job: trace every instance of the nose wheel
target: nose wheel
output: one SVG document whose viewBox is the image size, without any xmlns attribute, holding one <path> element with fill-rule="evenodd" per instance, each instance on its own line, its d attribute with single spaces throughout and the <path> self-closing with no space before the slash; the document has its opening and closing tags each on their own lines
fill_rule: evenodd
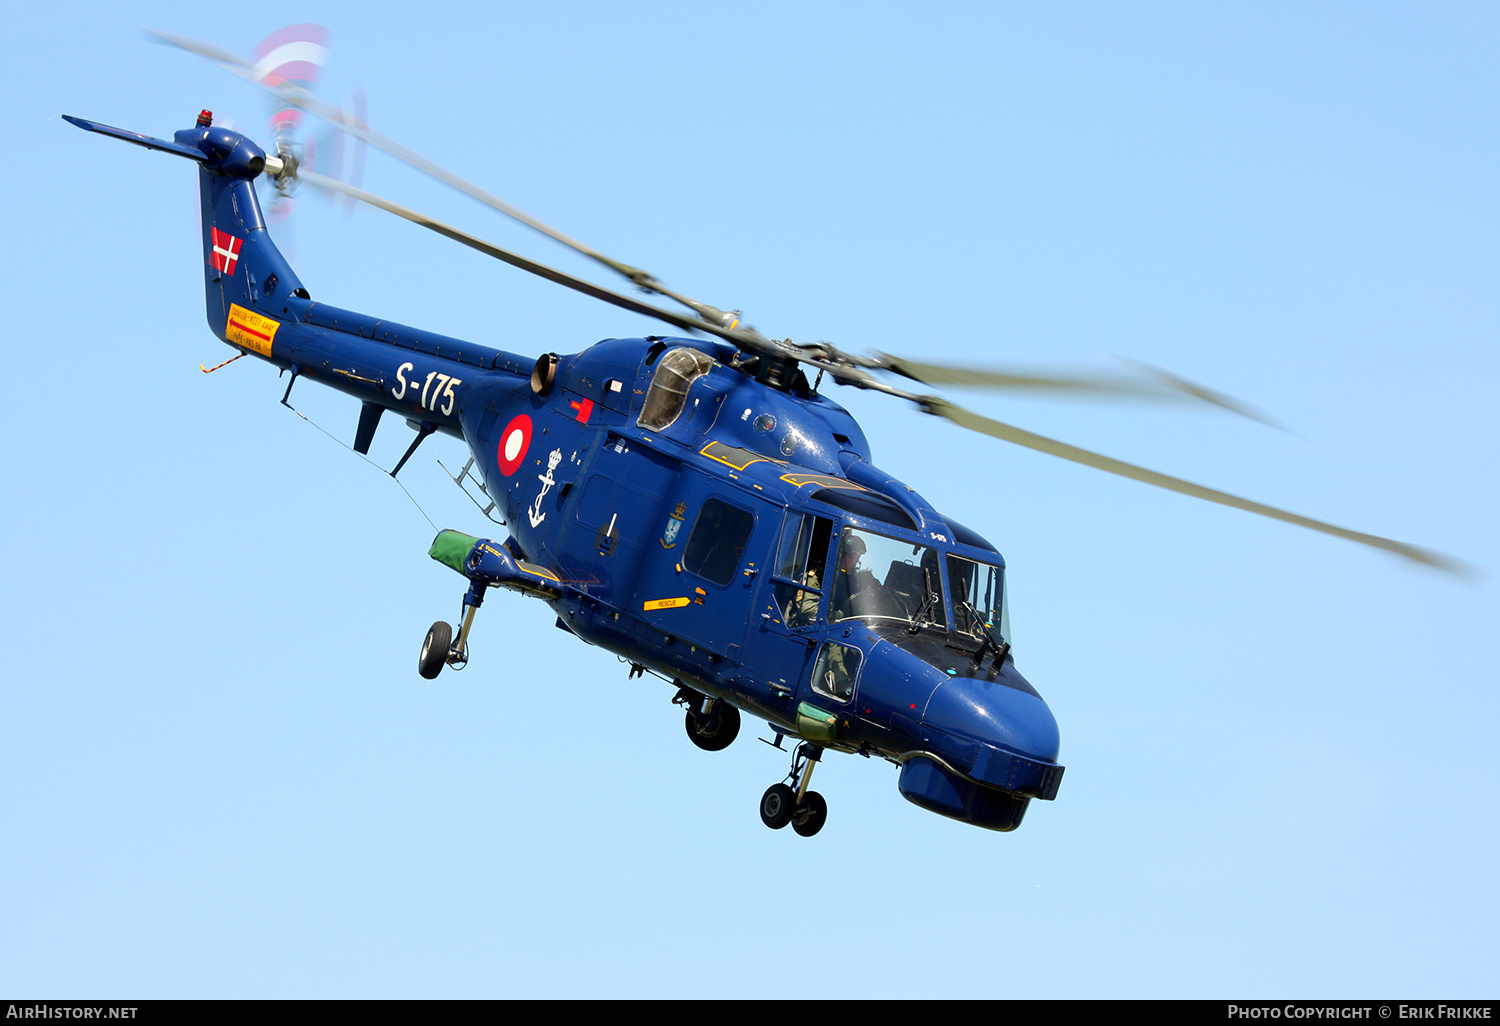
<svg viewBox="0 0 1500 1026">
<path fill-rule="evenodd" d="M 786 781 L 774 784 L 763 794 L 760 805 L 760 813 L 763 823 L 771 829 L 780 829 L 790 824 L 799 836 L 811 837 L 821 830 L 827 818 L 827 802 L 820 793 L 808 790 L 813 765 L 820 760 L 823 748 L 804 742 L 794 752 L 791 770 Z"/>
</svg>

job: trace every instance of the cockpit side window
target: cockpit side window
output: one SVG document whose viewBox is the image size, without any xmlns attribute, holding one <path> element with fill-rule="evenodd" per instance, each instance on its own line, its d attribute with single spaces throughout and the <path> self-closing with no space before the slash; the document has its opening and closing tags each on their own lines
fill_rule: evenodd
<svg viewBox="0 0 1500 1026">
<path fill-rule="evenodd" d="M 683 347 L 671 350 L 662 356 L 653 377 L 637 422 L 640 427 L 660 431 L 675 422 L 685 405 L 688 391 L 693 381 L 709 372 L 714 365 L 714 359 L 700 352 Z"/>
<path fill-rule="evenodd" d="M 832 533 L 832 520 L 811 514 L 790 513 L 784 526 L 781 546 L 773 573 L 775 601 L 788 627 L 806 626 L 817 620 L 826 568 L 827 556 Z"/>
</svg>

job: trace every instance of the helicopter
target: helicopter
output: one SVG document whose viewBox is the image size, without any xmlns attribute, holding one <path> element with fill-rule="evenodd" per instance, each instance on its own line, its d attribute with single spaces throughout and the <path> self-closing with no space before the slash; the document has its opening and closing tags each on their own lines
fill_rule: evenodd
<svg viewBox="0 0 1500 1026">
<path fill-rule="evenodd" d="M 475 616 L 492 588 L 546 602 L 563 630 L 626 659 L 632 676 L 657 675 L 669 684 L 693 745 L 719 752 L 737 739 L 744 714 L 766 721 L 791 766 L 760 798 L 759 814 L 767 827 L 813 836 L 827 823 L 828 802 L 809 786 L 817 763 L 829 752 L 881 759 L 898 766 L 898 792 L 921 808 L 989 830 L 1016 830 L 1032 800 L 1055 800 L 1063 777 L 1058 726 L 1044 699 L 1016 667 L 1008 622 L 1005 561 L 993 544 L 875 465 L 864 433 L 846 410 L 820 391 L 823 380 L 891 395 L 964 428 L 1133 479 L 1348 539 L 1446 570 L 1457 564 L 1425 549 L 1335 526 L 1151 471 L 980 416 L 945 399 L 890 383 L 1153 392 L 1204 401 L 1254 416 L 1232 399 L 1161 372 L 1141 382 L 1033 377 L 844 352 L 830 344 L 771 339 L 730 312 L 674 292 L 646 272 L 611 259 L 501 202 L 291 84 L 264 80 L 243 60 L 200 42 L 162 35 L 166 41 L 196 51 L 601 263 L 638 288 L 679 303 L 686 314 L 581 280 L 303 166 L 295 147 L 282 139 L 270 153 L 242 133 L 216 126 L 207 110 L 169 141 L 69 116 L 72 125 L 198 163 L 207 320 L 213 333 L 238 353 L 261 358 L 289 376 L 283 404 L 303 377 L 360 400 L 352 448 L 366 454 L 386 412 L 405 418 L 416 435 L 390 474 L 397 475 L 427 437 L 439 432 L 464 441 L 472 456 L 454 479 L 508 535 L 500 540 L 445 529 L 433 541 L 428 555 L 465 579 L 459 619 L 434 622 L 420 645 L 417 671 L 426 680 L 468 663 Z M 376 206 L 521 269 L 691 334 L 604 339 L 575 354 L 515 354 L 317 302 L 271 239 L 255 186 L 264 176 L 283 194 L 300 182 Z"/>
</svg>

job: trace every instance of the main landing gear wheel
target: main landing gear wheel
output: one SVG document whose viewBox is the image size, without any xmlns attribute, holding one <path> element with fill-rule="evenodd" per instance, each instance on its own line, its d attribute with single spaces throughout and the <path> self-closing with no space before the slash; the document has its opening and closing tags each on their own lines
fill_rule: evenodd
<svg viewBox="0 0 1500 1026">
<path fill-rule="evenodd" d="M 827 819 L 827 803 L 821 794 L 807 789 L 814 764 L 821 760 L 822 747 L 811 743 L 798 744 L 793 754 L 791 770 L 785 782 L 772 785 L 762 796 L 760 810 L 762 820 L 768 828 L 780 829 L 791 822 L 796 833 L 809 838 L 821 830 Z"/>
<path fill-rule="evenodd" d="M 815 791 L 807 791 L 804 796 L 801 804 L 791 816 L 794 831 L 801 836 L 810 837 L 814 835 L 823 827 L 827 816 L 827 804 L 822 795 Z"/>
<path fill-rule="evenodd" d="M 736 738 L 740 728 L 740 717 L 738 709 L 721 699 L 714 699 L 678 681 L 673 681 L 680 686 L 671 702 L 686 707 L 685 729 L 689 738 L 695 746 L 707 751 L 720 751 L 729 746 Z"/>
<path fill-rule="evenodd" d="M 434 623 L 428 632 L 422 646 L 419 658 L 419 673 L 423 678 L 431 680 L 437 677 L 447 661 L 451 645 L 452 629 L 448 623 L 440 621 Z"/>
<path fill-rule="evenodd" d="M 685 729 L 691 741 L 698 747 L 706 751 L 719 751 L 728 747 L 736 738 L 740 728 L 739 710 L 723 701 L 715 701 L 709 713 L 704 717 L 689 707 L 686 714 Z"/>
<path fill-rule="evenodd" d="M 764 824 L 771 829 L 781 829 L 792 821 L 795 802 L 795 794 L 791 788 L 783 782 L 771 786 L 763 795 L 760 805 L 760 814 Z"/>
</svg>

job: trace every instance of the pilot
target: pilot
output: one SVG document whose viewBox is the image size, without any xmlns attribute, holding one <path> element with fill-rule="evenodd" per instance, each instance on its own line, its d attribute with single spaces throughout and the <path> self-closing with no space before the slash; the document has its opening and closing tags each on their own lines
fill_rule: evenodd
<svg viewBox="0 0 1500 1026">
<path fill-rule="evenodd" d="M 846 535 L 839 552 L 839 561 L 831 606 L 830 620 L 844 619 L 859 615 L 868 615 L 877 609 L 882 588 L 872 573 L 858 565 L 867 551 L 865 542 L 856 534 L 851 532 Z"/>
</svg>

